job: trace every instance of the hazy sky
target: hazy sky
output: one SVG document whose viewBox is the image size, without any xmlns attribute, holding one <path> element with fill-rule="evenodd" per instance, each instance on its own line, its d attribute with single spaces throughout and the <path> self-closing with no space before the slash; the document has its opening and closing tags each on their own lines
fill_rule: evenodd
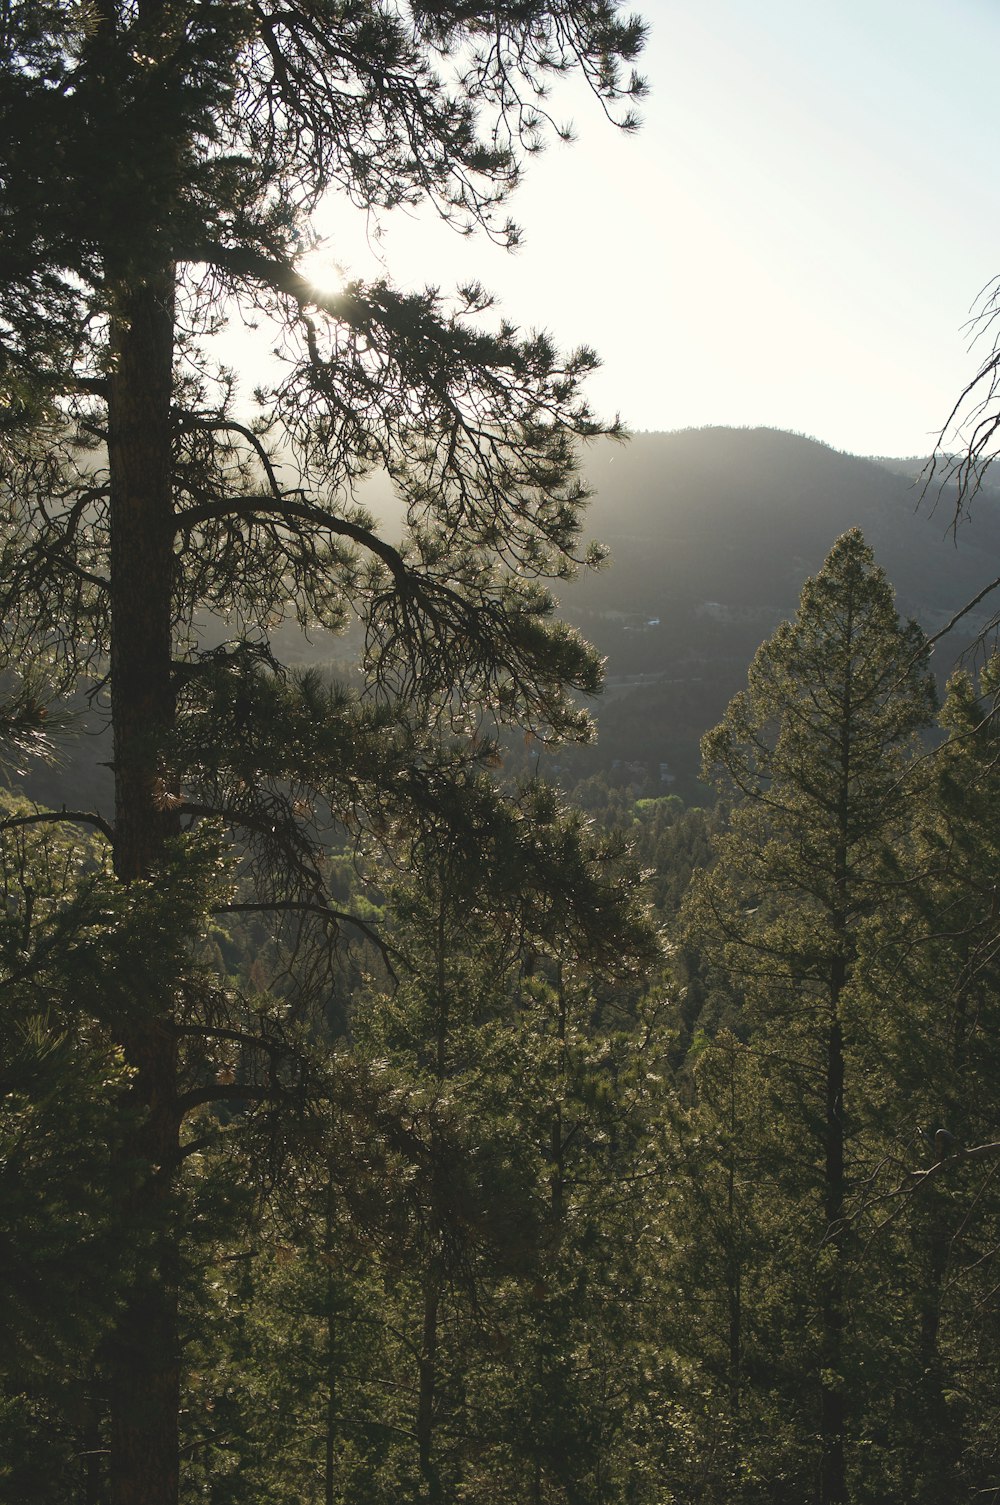
<svg viewBox="0 0 1000 1505">
<path fill-rule="evenodd" d="M 1000 7 L 995 0 L 826 0 L 639 0 L 652 30 L 643 68 L 651 86 L 639 135 L 626 138 L 607 126 L 593 100 L 556 96 L 555 114 L 572 114 L 579 140 L 572 147 L 554 145 L 532 165 L 511 209 L 525 231 L 525 246 L 512 257 L 421 220 L 391 225 L 381 248 L 387 270 L 402 283 L 434 282 L 444 288 L 475 275 L 500 296 L 505 314 L 526 326 L 547 328 L 563 345 L 592 344 L 605 362 L 590 391 L 602 413 L 618 411 L 633 429 L 669 429 L 703 424 L 768 425 L 802 432 L 858 454 L 926 453 L 978 358 L 963 327 L 979 291 L 1000 269 L 1000 212 L 994 72 L 1000 56 Z M 331 221 L 331 248 L 358 275 L 374 269 L 361 241 Z"/>
</svg>

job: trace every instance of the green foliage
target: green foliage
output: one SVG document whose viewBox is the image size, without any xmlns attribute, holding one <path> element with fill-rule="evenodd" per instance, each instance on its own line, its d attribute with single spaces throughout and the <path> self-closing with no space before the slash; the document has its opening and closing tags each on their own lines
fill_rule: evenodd
<svg viewBox="0 0 1000 1505">
<path fill-rule="evenodd" d="M 572 69 L 629 128 L 643 26 L 605 2 L 442 12 L 404 5 L 192 0 L 38 6 L 12 0 L 0 22 L 1 237 L 0 616 L 12 664 L 44 663 L 47 681 L 110 703 L 114 811 L 63 812 L 106 835 L 114 874 L 90 877 L 44 925 L 25 985 L 47 1041 L 62 1042 L 43 957 L 71 956 L 74 994 L 129 1083 L 111 1092 L 118 1143 L 132 1137 L 139 1184 L 115 1187 L 129 1280 L 100 1360 L 109 1384 L 114 1499 L 172 1502 L 177 1492 L 178 1307 L 198 1298 L 198 1263 L 220 1264 L 206 1229 L 222 1243 L 296 1164 L 305 1176 L 326 1149 L 335 1092 L 354 1140 L 337 1161 L 353 1217 L 408 1182 L 404 1148 L 426 1139 L 488 1221 L 485 1182 L 504 1180 L 507 1138 L 476 1148 L 469 1120 L 437 1118 L 398 1060 L 387 1076 L 413 1097 L 411 1130 L 374 1065 L 330 1048 L 353 1031 L 358 974 L 391 956 L 382 896 L 349 884 L 350 910 L 335 902 L 349 842 L 363 871 L 377 849 L 405 846 L 402 831 L 451 849 L 480 900 L 497 885 L 500 973 L 510 970 L 511 926 L 532 928 L 540 951 L 636 972 L 653 939 L 623 942 L 620 927 L 641 929 L 631 878 L 619 889 L 604 876 L 616 854 L 541 790 L 506 803 L 484 777 L 505 724 L 554 740 L 591 735 L 584 697 L 600 685 L 599 656 L 556 617 L 548 580 L 564 580 L 600 552 L 584 548 L 575 440 L 619 430 L 594 418 L 581 389 L 597 358 L 496 319 L 483 289 L 399 291 L 383 278 L 322 296 L 300 270 L 318 203 L 338 194 L 369 217 L 426 202 L 459 228 L 517 240 L 500 209 L 548 132 L 547 85 Z M 351 687 L 282 667 L 277 634 L 284 623 L 336 632 L 355 622 L 363 647 Z M 237 378 L 216 361 L 210 340 L 228 317 L 266 326 L 283 359 L 249 412 L 237 404 Z M 354 493 L 376 467 L 386 472 L 407 519 L 403 538 L 391 543 Z M 25 689 L 0 708 L 0 734 L 37 744 L 41 709 Z M 37 1040 L 36 1083 L 69 1070 L 71 1057 Z M 418 1066 L 424 1015 L 403 985 Z M 232 634 L 219 646 L 198 641 L 206 612 Z M 363 1134 L 379 1122 L 392 1150 L 368 1158 Z M 338 976 L 337 942 L 347 930 L 362 943 Z M 229 939 L 214 930 L 213 910 L 235 916 Z M 441 1177 L 414 1181 L 428 1207 Z M 74 1012 L 66 1033 L 77 1051 L 81 1017 Z"/>
<path fill-rule="evenodd" d="M 870 1323 L 883 1289 L 866 1271 L 855 1226 L 867 1177 L 889 1124 L 876 1108 L 888 1095 L 873 1022 L 863 1000 L 866 965 L 860 941 L 867 921 L 892 892 L 890 853 L 905 831 L 922 774 L 913 735 L 929 718 L 936 700 L 921 633 L 898 623 L 890 588 L 857 531 L 838 540 L 820 574 L 804 586 L 798 615 L 761 647 L 751 668 L 747 690 L 735 698 L 724 722 L 703 740 L 706 769 L 717 769 L 735 796 L 729 830 L 718 839 L 715 865 L 694 884 L 686 924 L 736 1002 L 757 1062 L 756 1104 L 746 1121 L 769 1126 L 762 1142 L 749 1141 L 772 1180 L 763 1203 L 780 1231 L 756 1242 L 754 1280 L 777 1247 L 779 1275 L 768 1283 L 801 1303 L 798 1330 L 810 1336 L 795 1362 L 800 1420 L 794 1430 L 799 1484 L 816 1467 L 823 1502 L 843 1499 L 852 1472 L 860 1468 L 878 1392 L 870 1377 L 892 1363 L 899 1333 Z M 765 1323 L 767 1362 L 755 1385 L 767 1394 L 766 1368 L 783 1365 L 787 1312 L 780 1327 Z M 776 1153 L 775 1131 L 789 1152 Z M 699 1058 L 702 1073 L 715 1051 Z"/>
<path fill-rule="evenodd" d="M 86 1473 L 85 1453 L 101 1446 L 94 1356 L 106 1339 L 143 1246 L 125 1224 L 121 1206 L 140 1176 L 130 1139 L 139 1115 L 129 1107 L 131 1075 L 107 1028 L 116 995 L 132 998 L 138 975 L 151 982 L 148 951 L 168 938 L 157 896 L 125 896 L 108 874 L 99 842 L 65 834 L 58 823 L 39 823 L 38 811 L 5 796 L 0 863 L 0 1193 L 4 1208 L 0 1258 L 0 1457 L 0 1496 L 11 1501 L 69 1501 Z"/>
<path fill-rule="evenodd" d="M 891 1151 L 877 1166 L 869 1191 L 880 1238 L 880 1261 L 887 1262 L 894 1248 L 903 1275 L 893 1293 L 893 1305 L 910 1316 L 913 1403 L 897 1435 L 917 1500 L 931 1502 L 957 1480 L 970 1495 L 987 1488 L 995 1465 L 995 1431 L 979 1405 L 996 1337 L 993 1160 L 997 1059 L 996 979 L 997 735 L 996 703 L 998 666 L 995 656 L 984 665 L 978 686 L 966 672 L 952 678 L 940 719 L 948 737 L 937 752 L 927 801 L 915 809 L 912 839 L 897 852 L 893 904 L 871 919 L 867 946 L 872 958 L 868 1005 L 877 1020 L 878 1040 L 891 1088 L 885 1095 L 887 1110 L 896 1113 Z M 938 1128 L 948 1131 L 943 1150 L 936 1138 Z"/>
<path fill-rule="evenodd" d="M 481 779 L 457 789 L 448 821 L 433 811 L 415 828 L 400 831 L 381 878 L 399 982 L 373 976 L 350 1008 L 351 1046 L 327 1057 L 328 1093 L 314 1101 L 261 1218 L 248 1221 L 245 1244 L 213 1264 L 192 1309 L 191 1441 L 203 1436 L 187 1486 L 242 1500 L 302 1497 L 319 1477 L 338 1499 L 358 1490 L 367 1499 L 525 1497 L 537 1475 L 545 1499 L 597 1499 L 624 1490 L 639 1462 L 633 1406 L 646 1391 L 639 1305 L 650 1296 L 638 1271 L 646 1239 L 641 1195 L 652 1169 L 650 1071 L 656 1046 L 649 1036 L 609 1033 L 596 1022 L 593 969 L 627 980 L 652 951 L 653 936 L 635 900 L 635 878 L 616 847 L 539 785 L 528 786 L 511 802 Z M 199 1176 L 228 1175 L 210 1148 Z"/>
<path fill-rule="evenodd" d="M 702 742 L 707 773 L 715 770 L 722 785 L 736 794 L 728 832 L 718 841 L 716 865 L 700 880 L 692 907 L 693 934 L 703 933 L 753 1006 L 790 1022 L 822 1015 L 825 997 L 836 1010 L 855 956 L 857 927 L 878 903 L 887 883 L 884 857 L 904 825 L 921 765 L 914 758 L 914 734 L 933 714 L 935 693 L 919 628 L 899 625 L 888 584 L 856 531 L 839 539 L 819 576 L 805 585 L 799 614 L 761 647 L 751 669 L 747 690 L 736 697 L 725 720 Z"/>
</svg>

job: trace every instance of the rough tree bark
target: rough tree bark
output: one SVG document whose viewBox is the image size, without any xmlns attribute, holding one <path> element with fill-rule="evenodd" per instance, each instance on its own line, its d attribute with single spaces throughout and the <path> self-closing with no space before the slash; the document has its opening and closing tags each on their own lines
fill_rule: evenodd
<svg viewBox="0 0 1000 1505">
<path fill-rule="evenodd" d="M 173 566 L 171 402 L 174 337 L 174 268 L 170 266 L 122 288 L 112 334 L 114 366 L 109 392 L 109 433 L 113 721 L 116 809 L 115 872 L 123 883 L 153 879 L 178 820 L 162 772 L 162 747 L 176 710 L 171 682 Z M 145 1182 L 125 1211 L 151 1241 L 147 1255 L 117 1327 L 112 1348 L 111 1505 L 169 1505 L 177 1499 L 179 1382 L 176 1234 L 171 1213 L 171 1183 L 178 1156 L 177 1045 L 172 1018 L 153 1000 L 137 1000 L 133 1014 L 122 1022 L 119 1042 L 135 1074 L 133 1087 L 143 1119 L 137 1148 L 148 1169 Z"/>
</svg>

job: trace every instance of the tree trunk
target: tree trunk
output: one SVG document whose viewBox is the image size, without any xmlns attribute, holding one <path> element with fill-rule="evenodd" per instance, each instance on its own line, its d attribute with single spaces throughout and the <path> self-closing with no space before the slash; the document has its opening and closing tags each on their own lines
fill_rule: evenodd
<svg viewBox="0 0 1000 1505">
<path fill-rule="evenodd" d="M 437 1327 L 440 1292 L 439 1276 L 433 1265 L 427 1276 L 424 1295 L 422 1343 L 419 1361 L 419 1383 L 416 1425 L 419 1465 L 425 1486 L 425 1497 L 429 1505 L 438 1505 L 442 1498 L 440 1479 L 433 1458 L 434 1422 L 434 1408 L 436 1384 Z"/>
<path fill-rule="evenodd" d="M 549 1163 L 550 1210 L 553 1229 L 557 1239 L 561 1238 L 565 1209 L 565 1149 L 561 1095 L 564 1089 L 560 1081 L 557 1099 L 554 1105 L 550 1129 Z M 564 985 L 562 961 L 557 965 L 557 996 L 558 1002 L 557 1035 L 560 1047 L 560 1077 L 564 1079 L 566 1068 L 567 1003 Z"/>
<path fill-rule="evenodd" d="M 109 407 L 109 458 L 111 485 L 111 594 L 112 616 L 111 683 L 116 801 L 115 864 L 118 877 L 127 882 L 148 877 L 160 860 L 166 838 L 178 829 L 162 767 L 162 744 L 174 721 L 172 676 L 173 519 L 171 405 L 175 273 L 172 267 L 124 293 L 113 333 L 114 370 Z"/>
<path fill-rule="evenodd" d="M 828 1028 L 826 1038 L 824 1206 L 826 1226 L 823 1244 L 830 1263 L 823 1273 L 820 1347 L 821 1379 L 821 1505 L 845 1505 L 848 1499 L 846 1475 L 844 1342 L 845 1336 L 844 1284 L 846 1226 L 844 1220 L 846 1191 L 844 1094 L 845 1080 L 842 998 L 849 979 L 850 840 L 852 805 L 852 757 L 857 732 L 852 669 L 846 668 L 840 710 L 839 780 L 833 872 L 834 900 L 830 917 L 837 944 L 830 966 Z M 853 655 L 855 639 L 855 603 L 853 590 L 847 594 L 844 635 Z"/>
<path fill-rule="evenodd" d="M 914 1505 L 935 1505 L 948 1497 L 950 1483 L 956 1476 L 956 1452 L 961 1432 L 949 1433 L 945 1400 L 945 1374 L 939 1349 L 939 1328 L 950 1244 L 944 1209 L 934 1196 L 919 1211 L 918 1246 L 923 1245 L 923 1284 L 917 1353 L 917 1382 L 911 1404 L 914 1415 Z"/>
<path fill-rule="evenodd" d="M 836 1002 L 827 1040 L 825 1192 L 826 1242 L 831 1266 L 824 1272 L 821 1320 L 821 1505 L 843 1505 L 847 1500 L 845 1457 L 845 1417 L 843 1363 L 844 1321 L 843 1263 L 845 1182 L 843 1101 L 844 1069 L 842 1032 Z M 839 1000 L 844 978 L 834 981 L 833 996 Z M 835 974 L 844 970 L 840 959 L 834 965 Z"/>
<path fill-rule="evenodd" d="M 730 1050 L 729 1091 L 729 1138 L 727 1180 L 727 1224 L 728 1246 L 726 1253 L 726 1272 L 729 1362 L 728 1369 L 731 1417 L 735 1418 L 739 1414 L 742 1371 L 742 1269 L 743 1263 L 740 1233 L 737 1226 L 736 1165 L 738 1136 L 740 1130 L 736 1089 L 735 1058 Z"/>
<path fill-rule="evenodd" d="M 83 1474 L 80 1498 L 80 1505 L 108 1505 L 106 1458 L 106 1448 L 102 1432 L 102 1419 L 103 1413 L 102 1398 L 97 1389 L 96 1371 L 90 1375 L 90 1387 L 86 1401 L 86 1411 L 82 1437 L 83 1447 Z"/>
<path fill-rule="evenodd" d="M 112 330 L 113 371 L 109 401 L 109 463 L 111 483 L 111 686 L 116 796 L 115 870 L 124 883 L 153 877 L 177 823 L 163 769 L 162 746 L 175 716 L 171 674 L 173 559 L 171 397 L 174 326 L 174 268 L 121 287 Z M 179 1368 L 177 1322 L 177 1252 L 170 1191 L 178 1153 L 176 1042 L 170 1011 L 157 1013 L 150 998 L 136 998 L 131 1016 L 121 1022 L 118 1039 L 135 1074 L 133 1089 L 143 1115 L 136 1148 L 146 1167 L 146 1181 L 125 1210 L 137 1242 L 147 1242 L 111 1347 L 111 1505 L 174 1505 L 178 1491 Z"/>
<path fill-rule="evenodd" d="M 327 1393 L 325 1415 L 324 1462 L 324 1505 L 335 1505 L 336 1487 L 335 1472 L 337 1429 L 337 1350 L 338 1284 L 335 1272 L 334 1247 L 334 1226 L 335 1198 L 332 1163 L 328 1163 L 325 1208 L 324 1248 L 327 1264 L 325 1286 L 326 1370 Z"/>
</svg>

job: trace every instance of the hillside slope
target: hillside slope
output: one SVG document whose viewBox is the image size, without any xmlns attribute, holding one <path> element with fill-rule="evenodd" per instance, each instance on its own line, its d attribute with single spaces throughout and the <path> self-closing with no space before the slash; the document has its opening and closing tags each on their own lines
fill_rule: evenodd
<svg viewBox="0 0 1000 1505">
<path fill-rule="evenodd" d="M 587 532 L 611 547 L 611 564 L 561 589 L 563 614 L 608 656 L 608 688 L 596 707 L 602 736 L 594 749 L 562 751 L 544 761 L 574 777 L 625 764 L 646 765 L 617 773 L 624 780 L 697 798 L 698 741 L 743 683 L 755 649 L 783 618 L 794 614 L 803 580 L 818 569 L 837 535 L 859 525 L 897 590 L 899 609 L 933 633 L 1000 571 L 1000 493 L 986 489 L 976 501 L 972 520 L 952 538 L 948 497 L 920 499 L 919 461 L 877 462 L 839 453 L 816 441 L 774 430 L 709 429 L 639 434 L 626 445 L 597 444 L 585 455 L 585 472 L 595 491 Z M 110 756 L 99 713 L 90 712 L 81 718 L 91 732 L 60 767 L 35 770 L 29 789 L 41 802 L 108 807 L 111 788 L 105 760 Z M 282 648 L 287 661 L 327 663 L 350 654 L 356 643 L 324 637 L 309 643 L 289 627 Z M 945 638 L 935 656 L 942 681 L 969 640 L 969 632 Z M 398 522 L 399 514 L 376 479 L 370 492 L 372 506 Z M 997 593 L 964 626 L 974 633 L 987 619 Z M 226 636 L 221 624 L 207 624 L 208 641 Z"/>
<path fill-rule="evenodd" d="M 587 475 L 596 492 L 589 531 L 611 547 L 612 561 L 607 570 L 581 578 L 563 592 L 563 612 L 608 655 L 608 691 L 599 712 L 602 745 L 573 767 L 581 770 L 625 759 L 648 762 L 657 779 L 660 762 L 668 762 L 682 792 L 692 791 L 699 735 L 720 717 L 731 695 L 743 684 L 753 651 L 782 619 L 794 613 L 804 578 L 817 571 L 835 539 L 848 528 L 859 525 L 895 587 L 900 611 L 935 633 L 988 582 L 1000 576 L 1000 497 L 986 489 L 977 500 L 972 519 L 952 537 L 949 496 L 924 496 L 904 466 L 845 455 L 814 440 L 774 430 L 707 429 L 636 435 L 627 446 L 600 446 L 588 456 Z M 943 680 L 973 633 L 989 620 L 994 597 L 963 624 L 970 631 L 944 639 L 935 655 Z"/>
</svg>

